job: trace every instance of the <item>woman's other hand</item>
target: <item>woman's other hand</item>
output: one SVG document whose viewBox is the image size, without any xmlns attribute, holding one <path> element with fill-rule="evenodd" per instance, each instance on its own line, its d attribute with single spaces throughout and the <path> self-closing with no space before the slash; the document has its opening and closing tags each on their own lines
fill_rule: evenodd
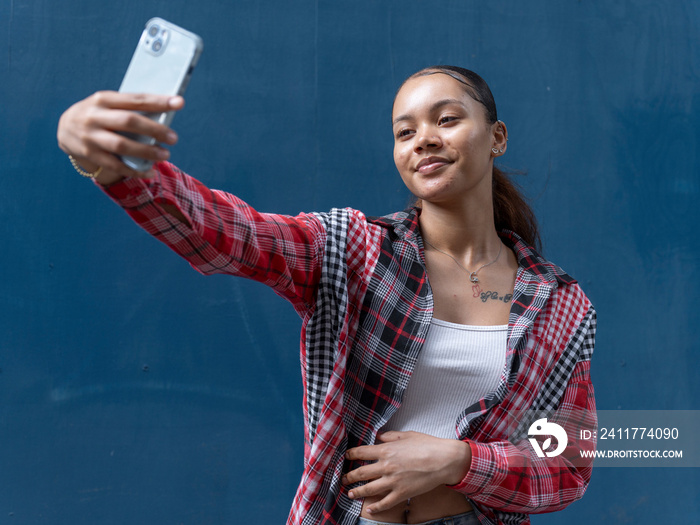
<svg viewBox="0 0 700 525">
<path fill-rule="evenodd" d="M 95 172 L 102 166 L 102 171 L 96 179 L 99 183 L 106 185 L 116 182 L 125 177 L 136 177 L 147 178 L 153 175 L 152 170 L 141 172 L 131 169 L 120 160 L 117 155 L 132 156 L 155 161 L 168 160 L 170 151 L 157 145 L 151 146 L 139 143 L 116 132 L 125 132 L 150 136 L 160 143 L 171 145 L 176 143 L 177 135 L 168 127 L 158 123 L 136 112 L 155 113 L 182 109 L 185 100 L 179 96 L 122 93 L 111 91 L 100 91 L 75 104 L 65 111 L 59 121 L 57 136 L 59 146 L 65 152 L 73 157 L 86 171 Z"/>
<path fill-rule="evenodd" d="M 427 492 L 441 485 L 450 485 L 460 483 L 469 469 L 471 458 L 471 450 L 467 443 L 459 440 L 443 439 L 417 432 L 391 431 L 378 435 L 379 444 L 358 447 L 347 450 L 346 459 L 375 462 L 357 468 L 347 473 L 343 478 L 343 484 L 352 484 L 362 481 L 368 481 L 365 485 L 350 490 L 350 497 L 354 499 L 376 496 L 384 496 L 380 501 L 371 504 L 366 511 L 377 513 L 389 509 L 410 498 Z"/>
</svg>

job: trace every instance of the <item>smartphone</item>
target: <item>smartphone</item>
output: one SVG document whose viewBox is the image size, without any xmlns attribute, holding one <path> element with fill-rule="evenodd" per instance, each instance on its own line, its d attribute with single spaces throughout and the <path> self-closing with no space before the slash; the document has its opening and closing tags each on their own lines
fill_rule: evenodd
<svg viewBox="0 0 700 525">
<path fill-rule="evenodd" d="M 199 36 L 158 17 L 149 20 L 146 25 L 118 91 L 126 93 L 149 93 L 169 95 L 183 95 L 203 49 L 203 42 Z M 122 161 L 130 167 L 138 171 L 147 171 L 152 165 L 152 161 L 133 157 L 123 156 Z M 159 113 L 142 113 L 155 121 L 170 127 L 175 111 Z M 122 134 L 142 143 L 151 145 L 155 144 L 155 138 L 127 133 Z"/>
</svg>

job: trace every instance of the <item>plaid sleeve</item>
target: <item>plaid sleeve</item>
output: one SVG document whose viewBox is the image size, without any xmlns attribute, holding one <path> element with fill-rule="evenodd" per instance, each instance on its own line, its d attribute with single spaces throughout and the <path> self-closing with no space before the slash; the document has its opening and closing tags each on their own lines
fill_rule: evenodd
<svg viewBox="0 0 700 525">
<path fill-rule="evenodd" d="M 498 511 L 528 514 L 550 512 L 562 509 L 583 496 L 592 473 L 592 457 L 596 441 L 580 439 L 580 429 L 596 429 L 597 421 L 593 387 L 590 378 L 590 359 L 593 349 L 596 326 L 595 313 L 591 306 L 569 343 L 569 348 L 577 353 L 578 359 L 570 376 L 561 401 L 548 420 L 562 426 L 566 431 L 568 441 L 563 453 L 554 457 L 538 457 L 527 436 L 512 443 L 508 441 L 483 442 L 469 441 L 472 457 L 469 471 L 461 483 L 450 487 L 461 492 L 475 502 Z"/>
<path fill-rule="evenodd" d="M 325 232 L 320 221 L 313 214 L 303 214 L 293 217 L 258 212 L 237 197 L 221 191 L 212 190 L 169 163 L 156 163 L 157 176 L 151 180 L 129 179 L 105 188 L 105 192 L 123 208 L 146 231 L 164 243 L 184 258 L 201 274 L 222 273 L 247 277 L 272 287 L 275 292 L 290 301 L 299 313 L 308 310 L 314 302 L 317 282 L 320 276 L 325 240 Z M 163 209 L 173 205 L 183 214 L 189 224 L 185 224 Z"/>
</svg>

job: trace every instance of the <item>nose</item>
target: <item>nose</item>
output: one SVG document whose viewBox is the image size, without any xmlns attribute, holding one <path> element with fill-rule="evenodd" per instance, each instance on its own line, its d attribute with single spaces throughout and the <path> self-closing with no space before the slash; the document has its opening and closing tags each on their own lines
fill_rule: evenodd
<svg viewBox="0 0 700 525">
<path fill-rule="evenodd" d="M 436 149 L 442 147 L 442 142 L 440 136 L 436 133 L 434 128 L 429 128 L 427 127 L 420 130 L 416 139 L 415 144 L 415 151 L 421 151 L 425 149 Z"/>
</svg>

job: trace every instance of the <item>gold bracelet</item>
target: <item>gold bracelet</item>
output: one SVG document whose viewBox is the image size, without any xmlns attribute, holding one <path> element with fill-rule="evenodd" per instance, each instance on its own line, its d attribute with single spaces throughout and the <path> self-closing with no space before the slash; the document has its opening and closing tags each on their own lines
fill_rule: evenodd
<svg viewBox="0 0 700 525">
<path fill-rule="evenodd" d="M 94 179 L 99 176 L 102 171 L 102 165 L 93 173 L 91 173 L 82 169 L 72 155 L 69 154 L 68 157 L 73 167 L 81 176 Z"/>
</svg>

